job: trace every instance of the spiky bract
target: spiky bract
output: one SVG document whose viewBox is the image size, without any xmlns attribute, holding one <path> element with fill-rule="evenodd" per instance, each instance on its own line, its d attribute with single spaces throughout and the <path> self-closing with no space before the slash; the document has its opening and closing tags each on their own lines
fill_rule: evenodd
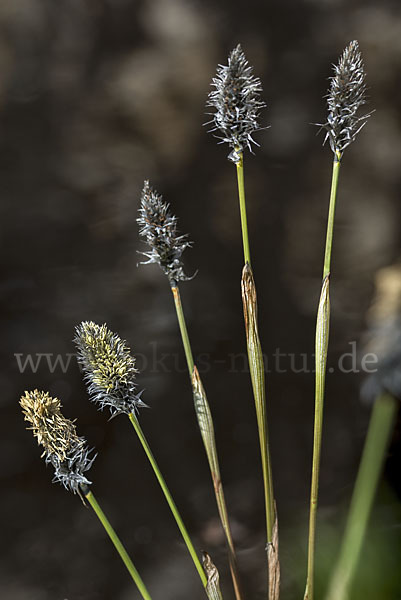
<svg viewBox="0 0 401 600">
<path fill-rule="evenodd" d="M 261 129 L 258 122 L 260 110 L 267 105 L 259 98 L 262 88 L 260 79 L 252 74 L 253 69 L 249 64 L 239 43 L 231 52 L 228 58 L 228 65 L 218 65 L 217 73 L 212 82 L 213 89 L 208 96 L 207 106 L 215 109 L 212 122 L 214 126 L 210 131 L 219 131 L 220 135 L 216 135 L 222 142 L 227 142 L 233 150 L 229 155 L 229 159 L 238 162 L 240 153 L 246 148 L 251 149 L 251 143 L 256 143 L 252 137 L 255 132 Z"/>
<path fill-rule="evenodd" d="M 61 483 L 65 488 L 79 494 L 80 496 L 80 486 L 87 485 L 91 483 L 83 474 L 90 469 L 96 456 L 91 456 L 92 450 L 88 448 L 85 438 L 78 436 L 76 441 L 71 447 L 64 461 L 60 461 L 56 455 L 50 455 L 46 456 L 46 462 L 52 464 L 55 470 L 54 473 L 53 481 Z"/>
<path fill-rule="evenodd" d="M 169 208 L 169 204 L 163 202 L 162 196 L 149 186 L 149 181 L 145 181 L 141 196 L 141 205 L 139 209 L 139 216 L 137 219 L 140 229 L 140 235 L 144 237 L 151 250 L 142 254 L 149 259 L 143 264 L 155 263 L 159 265 L 168 277 L 172 287 L 179 281 L 189 280 L 191 278 L 184 274 L 182 259 L 181 258 L 183 253 L 186 248 L 191 246 L 187 235 L 179 235 L 177 228 L 177 217 L 171 214 Z"/>
<path fill-rule="evenodd" d="M 366 103 L 365 93 L 366 91 L 364 67 L 358 43 L 355 39 L 344 50 L 337 65 L 334 65 L 334 76 L 330 78 L 330 86 L 327 97 L 328 115 L 326 124 L 318 124 L 326 130 L 326 136 L 324 142 L 328 140 L 333 153 L 340 157 L 346 147 L 354 141 L 356 136 L 365 124 L 371 113 L 360 116 L 357 113 L 359 108 Z"/>
<path fill-rule="evenodd" d="M 135 366 L 135 358 L 130 354 L 130 350 L 125 341 L 108 329 L 106 325 L 99 325 L 91 321 L 86 321 L 77 326 L 74 341 L 78 350 L 77 359 L 82 366 L 91 400 L 98 405 L 101 411 L 107 407 L 113 416 L 122 413 L 128 414 L 135 413 L 138 408 L 146 406 L 140 399 L 140 394 L 136 394 L 136 387 L 135 378 L 138 371 Z"/>
<path fill-rule="evenodd" d="M 25 420 L 31 424 L 30 428 L 40 444 L 44 449 L 43 456 L 47 464 L 52 464 L 55 471 L 53 481 L 61 482 L 67 490 L 80 494 L 80 485 L 91 485 L 84 473 L 89 470 L 96 456 L 90 456 L 91 450 L 88 449 L 86 439 L 78 436 L 73 422 L 63 416 L 61 409 L 61 403 L 59 399 L 51 397 L 47 392 L 35 390 L 30 392 L 26 391 L 20 400 Z"/>
</svg>

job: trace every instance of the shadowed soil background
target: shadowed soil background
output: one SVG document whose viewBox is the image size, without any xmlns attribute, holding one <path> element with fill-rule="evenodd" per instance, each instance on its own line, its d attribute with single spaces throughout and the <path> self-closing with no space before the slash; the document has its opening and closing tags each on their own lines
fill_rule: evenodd
<svg viewBox="0 0 401 600">
<path fill-rule="evenodd" d="M 266 598 L 263 495 L 255 412 L 245 357 L 246 350 L 240 291 L 242 252 L 234 165 L 226 160 L 228 150 L 206 133 L 205 101 L 216 67 L 239 41 L 261 79 L 268 108 L 262 113 L 262 125 L 272 125 L 255 136 L 261 147 L 244 157 L 252 261 L 258 290 L 260 333 L 270 372 L 267 378 L 269 427 L 280 531 L 283 600 L 302 598 L 306 569 L 306 542 L 312 446 L 314 391 L 313 361 L 315 316 L 320 288 L 332 155 L 312 124 L 326 120 L 325 99 L 331 67 L 350 40 L 358 39 L 366 67 L 370 110 L 376 110 L 355 143 L 345 153 L 340 180 L 334 244 L 332 283 L 332 324 L 326 398 L 317 546 L 317 594 L 321 598 L 338 546 L 369 417 L 369 408 L 358 399 L 362 375 L 338 369 L 338 358 L 355 348 L 359 353 L 377 281 L 383 281 L 383 268 L 398 264 L 400 247 L 401 137 L 401 7 L 397 1 L 315 0 L 257 2 L 174 0 L 0 0 L 0 140 L 1 254 L 0 305 L 2 362 L 0 395 L 1 543 L 0 596 L 6 600 L 132 600 L 140 597 L 94 514 L 73 496 L 54 484 L 30 432 L 26 432 L 18 401 L 25 389 L 41 388 L 61 398 L 67 418 L 77 418 L 78 430 L 99 453 L 90 474 L 94 492 L 120 534 L 155 600 L 203 599 L 199 580 L 134 432 L 123 416 L 110 422 L 90 404 L 74 357 L 66 370 L 54 359 L 76 352 L 72 342 L 75 325 L 86 319 L 104 323 L 125 338 L 138 358 L 138 384 L 150 409 L 141 411 L 140 420 L 197 548 L 209 551 L 220 571 L 225 599 L 233 597 L 210 477 L 195 418 L 185 362 L 168 282 L 157 266 L 137 267 L 141 245 L 135 219 L 144 178 L 149 178 L 178 216 L 181 230 L 190 234 L 194 248 L 185 252 L 186 271 L 198 276 L 181 286 L 189 332 L 213 413 L 225 491 L 247 599 Z M 354 599 L 393 600 L 401 598 L 400 551 L 400 437 L 396 428 L 363 553 Z M 388 289 L 398 311 L 401 294 L 388 285 L 379 297 L 386 311 Z M 23 361 L 32 353 L 34 365 L 20 369 L 15 354 Z M 302 353 L 308 356 L 308 369 L 303 368 Z M 343 363 L 351 370 L 351 355 Z"/>
</svg>

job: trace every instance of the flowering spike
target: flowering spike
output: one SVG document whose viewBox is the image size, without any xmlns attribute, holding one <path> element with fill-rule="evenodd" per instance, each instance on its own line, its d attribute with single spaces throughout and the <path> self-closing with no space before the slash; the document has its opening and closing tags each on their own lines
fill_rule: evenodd
<svg viewBox="0 0 401 600">
<path fill-rule="evenodd" d="M 29 392 L 25 391 L 25 396 L 21 397 L 20 402 L 25 420 L 31 424 L 31 429 L 39 444 L 43 446 L 44 450 L 43 454 L 46 464 L 52 464 L 55 470 L 53 481 L 62 483 L 67 490 L 80 494 L 80 486 L 92 484 L 84 474 L 92 466 L 95 456 L 90 456 L 91 450 L 88 449 L 86 439 L 78 436 L 73 422 L 65 418 L 61 412 L 61 403 L 57 398 L 53 398 L 47 393 L 36 390 Z"/>
<path fill-rule="evenodd" d="M 60 461 L 56 455 L 50 455 L 46 456 L 46 463 L 51 463 L 55 469 L 53 481 L 61 483 L 65 488 L 81 495 L 80 492 L 80 487 L 92 484 L 83 474 L 90 469 L 96 456 L 96 455 L 91 456 L 92 450 L 87 448 L 86 441 L 83 437 L 79 437 L 77 442 L 71 448 L 67 456 L 65 461 Z"/>
<path fill-rule="evenodd" d="M 208 96 L 207 106 L 216 109 L 211 122 L 214 126 L 210 131 L 219 131 L 220 135 L 215 136 L 220 139 L 222 143 L 227 142 L 233 150 L 227 157 L 234 162 L 239 162 L 239 153 L 247 147 L 251 151 L 251 143 L 256 143 L 253 139 L 253 134 L 260 129 L 258 121 L 260 112 L 266 105 L 260 98 L 262 87 L 260 79 L 252 74 L 253 69 L 249 64 L 239 43 L 231 52 L 228 58 L 228 65 L 218 65 L 216 76 L 212 80 L 213 89 Z"/>
<path fill-rule="evenodd" d="M 358 109 L 366 103 L 365 93 L 366 89 L 364 66 L 357 41 L 352 41 L 344 50 L 337 65 L 334 65 L 334 76 L 330 78 L 330 86 L 327 97 L 328 115 L 326 124 L 318 124 L 327 131 L 324 143 L 328 140 L 333 153 L 340 158 L 345 148 L 355 140 L 356 136 L 365 124 L 371 113 L 361 116 L 357 115 Z"/>
<path fill-rule="evenodd" d="M 102 411 L 106 406 L 110 411 L 113 417 L 121 413 L 129 414 L 134 413 L 141 407 L 146 407 L 136 392 L 135 378 L 138 371 L 135 367 L 135 359 L 131 354 L 126 342 L 107 328 L 105 324 L 100 326 L 94 322 L 86 321 L 77 326 L 74 341 L 78 350 L 77 359 L 83 368 L 90 398 Z"/>
<path fill-rule="evenodd" d="M 171 284 L 174 288 L 178 281 L 183 281 L 191 279 L 184 272 L 181 256 L 186 248 L 191 246 L 187 235 L 179 235 L 177 229 L 177 217 L 171 214 L 169 210 L 169 205 L 163 202 L 162 196 L 150 187 L 149 181 L 145 181 L 141 197 L 141 204 L 137 221 L 140 228 L 140 235 L 144 237 L 150 248 L 150 252 L 141 253 L 149 259 L 144 264 L 157 263 L 168 277 Z"/>
</svg>

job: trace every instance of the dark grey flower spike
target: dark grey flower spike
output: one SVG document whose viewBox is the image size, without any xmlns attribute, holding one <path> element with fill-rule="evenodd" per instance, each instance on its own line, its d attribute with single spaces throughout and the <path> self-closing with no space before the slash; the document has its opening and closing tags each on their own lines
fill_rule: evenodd
<svg viewBox="0 0 401 600">
<path fill-rule="evenodd" d="M 92 483 L 85 477 L 84 473 L 90 469 L 96 456 L 91 456 L 92 451 L 87 446 L 85 438 L 81 437 L 77 437 L 76 443 L 72 446 L 64 461 L 60 461 L 58 457 L 54 455 L 50 455 L 46 456 L 46 463 L 51 463 L 55 469 L 53 481 L 61 483 L 66 489 L 78 494 L 82 497 L 80 491 L 81 486 L 87 486 Z"/>
<path fill-rule="evenodd" d="M 145 238 L 146 242 L 150 246 L 150 251 L 141 253 L 149 259 L 141 264 L 157 263 L 168 277 L 172 287 L 176 286 L 177 282 L 192 279 L 184 273 L 181 257 L 185 249 L 191 246 L 187 235 L 179 235 L 177 228 L 177 217 L 171 214 L 169 210 L 169 204 L 163 202 L 162 196 L 150 187 L 149 181 L 145 181 L 141 197 L 141 204 L 137 221 L 140 228 L 140 235 Z"/>
<path fill-rule="evenodd" d="M 73 422 L 65 418 L 61 412 L 61 403 L 57 398 L 53 398 L 47 393 L 36 390 L 29 392 L 25 392 L 25 396 L 21 397 L 20 402 L 25 420 L 31 424 L 30 428 L 40 444 L 44 449 L 43 456 L 47 465 L 51 463 L 55 470 L 53 481 L 59 482 L 68 490 L 81 496 L 80 486 L 92 484 L 84 474 L 90 469 L 96 456 L 91 456 L 92 451 L 88 448 L 86 440 L 76 434 L 76 428 Z"/>
<path fill-rule="evenodd" d="M 231 52 L 228 58 L 228 65 L 218 65 L 216 76 L 212 81 L 213 90 L 209 93 L 207 106 L 214 108 L 213 119 L 209 122 L 215 126 L 209 132 L 221 132 L 217 136 L 222 143 L 227 142 L 233 150 L 227 157 L 234 162 L 239 162 L 239 153 L 248 147 L 252 152 L 251 143 L 257 144 L 252 137 L 255 132 L 261 129 L 258 122 L 260 110 L 267 106 L 260 98 L 262 87 L 260 79 L 252 74 L 253 69 L 249 64 L 239 43 Z"/>
<path fill-rule="evenodd" d="M 140 398 L 141 393 L 136 393 L 136 385 L 135 378 L 138 371 L 135 367 L 135 359 L 131 354 L 126 342 L 107 328 L 106 324 L 100 325 L 90 321 L 86 321 L 77 326 L 74 341 L 78 349 L 77 357 L 78 361 L 82 366 L 91 400 L 98 405 L 100 410 L 108 407 L 113 417 L 124 412 L 128 415 L 136 412 L 140 407 L 147 407 Z"/>
<path fill-rule="evenodd" d="M 328 112 L 327 123 L 319 125 L 327 131 L 324 143 L 328 140 L 333 153 L 340 159 L 345 148 L 351 144 L 365 124 L 371 113 L 358 117 L 358 109 L 367 102 L 365 95 L 366 90 L 364 66 L 357 41 L 352 41 L 344 50 L 337 65 L 334 65 L 334 76 L 330 78 L 330 86 L 327 97 Z"/>
</svg>

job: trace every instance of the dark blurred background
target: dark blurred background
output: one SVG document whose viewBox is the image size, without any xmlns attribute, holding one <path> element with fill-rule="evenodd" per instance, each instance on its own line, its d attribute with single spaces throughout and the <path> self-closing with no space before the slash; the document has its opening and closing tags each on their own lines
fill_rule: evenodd
<svg viewBox="0 0 401 600">
<path fill-rule="evenodd" d="M 258 289 L 260 332 L 269 367 L 267 382 L 271 448 L 281 536 L 282 598 L 290 600 L 303 596 L 312 442 L 314 391 L 313 363 L 315 315 L 320 288 L 332 155 L 312 124 L 326 120 L 325 96 L 332 65 L 350 40 L 358 39 L 366 66 L 370 109 L 376 111 L 345 155 L 340 180 L 332 272 L 332 325 L 326 400 L 319 517 L 317 584 L 321 594 L 336 553 L 369 419 L 370 407 L 360 401 L 359 390 L 363 374 L 337 369 L 339 357 L 360 349 L 372 305 L 378 313 L 400 308 L 401 74 L 401 7 L 398 1 L 314 0 L 257 2 L 170 0 L 0 0 L 0 33 L 1 355 L 1 541 L 0 596 L 8 600 L 126 600 L 140 597 L 94 515 L 75 497 L 52 483 L 35 441 L 26 430 L 17 400 L 25 389 L 41 388 L 61 398 L 66 416 L 77 419 L 78 429 L 99 452 L 91 472 L 94 492 L 126 544 L 154 599 L 177 600 L 204 598 L 198 579 L 132 427 L 123 416 L 110 422 L 90 404 L 74 356 L 73 327 L 85 318 L 104 323 L 125 338 L 138 358 L 138 383 L 151 409 L 141 411 L 141 422 L 197 547 L 209 551 L 220 570 L 225 598 L 233 597 L 209 473 L 194 414 L 169 284 L 157 266 L 137 266 L 143 245 L 138 238 L 136 215 L 143 180 L 148 177 L 179 217 L 181 231 L 189 232 L 194 244 L 185 254 L 186 272 L 199 274 L 181 288 L 190 334 L 214 416 L 223 479 L 247 598 L 265 598 L 264 511 L 258 440 L 249 376 L 238 356 L 246 352 L 240 293 L 242 256 L 234 165 L 225 159 L 229 150 L 205 131 L 205 102 L 216 67 L 239 41 L 262 81 L 268 107 L 262 114 L 262 125 L 272 125 L 255 136 L 261 147 L 246 155 L 245 172 L 253 264 Z M 399 433 L 396 429 L 369 529 L 353 598 L 389 600 L 401 598 Z M 308 357 L 308 369 L 302 369 L 302 353 Z M 289 366 L 290 353 L 298 372 Z M 352 355 L 344 360 L 351 371 Z"/>
</svg>

